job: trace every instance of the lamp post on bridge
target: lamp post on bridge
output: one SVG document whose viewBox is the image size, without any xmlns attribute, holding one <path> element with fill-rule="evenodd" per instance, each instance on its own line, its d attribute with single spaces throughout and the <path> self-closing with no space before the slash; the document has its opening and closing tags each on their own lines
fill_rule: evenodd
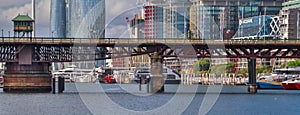
<svg viewBox="0 0 300 115">
<path fill-rule="evenodd" d="M 2 37 L 2 42 L 4 42 L 4 34 L 3 29 L 1 29 Z"/>
<path fill-rule="evenodd" d="M 52 31 L 51 34 L 52 39 L 53 39 L 53 35 L 54 31 Z"/>
</svg>

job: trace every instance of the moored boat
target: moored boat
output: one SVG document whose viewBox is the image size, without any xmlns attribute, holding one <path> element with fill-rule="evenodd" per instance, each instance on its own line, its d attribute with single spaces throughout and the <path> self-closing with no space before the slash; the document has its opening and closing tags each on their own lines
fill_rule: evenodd
<svg viewBox="0 0 300 115">
<path fill-rule="evenodd" d="M 272 82 L 258 81 L 257 84 L 259 89 L 283 89 L 283 85 L 282 87 L 281 82 Z"/>
<path fill-rule="evenodd" d="M 295 67 L 297 68 L 285 68 L 277 69 L 270 75 L 265 76 L 261 76 L 259 77 L 257 82 L 258 86 L 258 88 L 265 89 L 263 88 L 272 89 L 296 89 L 296 85 L 295 81 L 298 77 L 300 74 L 300 67 Z M 300 80 L 299 82 L 299 90 L 300 88 Z"/>
<path fill-rule="evenodd" d="M 295 80 L 297 79 L 292 78 L 294 79 L 286 80 L 288 81 L 283 81 L 282 84 L 283 88 L 287 90 L 294 90 L 298 88 L 296 88 L 296 84 Z"/>
<path fill-rule="evenodd" d="M 300 90 L 300 78 L 296 78 L 295 82 L 294 80 L 295 84 L 296 89 Z"/>
</svg>

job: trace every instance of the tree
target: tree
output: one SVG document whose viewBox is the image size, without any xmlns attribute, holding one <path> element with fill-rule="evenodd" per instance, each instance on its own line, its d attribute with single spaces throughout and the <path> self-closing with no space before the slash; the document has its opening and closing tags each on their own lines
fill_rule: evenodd
<svg viewBox="0 0 300 115">
<path fill-rule="evenodd" d="M 203 58 L 199 60 L 194 64 L 193 71 L 197 73 L 201 71 L 205 71 L 209 70 L 210 66 L 210 60 L 206 58 Z"/>
<path fill-rule="evenodd" d="M 288 62 L 287 65 L 287 67 L 296 67 L 300 66 L 300 59 L 296 59 L 298 60 Z"/>
<path fill-rule="evenodd" d="M 257 66 L 256 69 L 256 73 L 271 73 L 272 71 L 272 70 L 271 66 Z"/>
<path fill-rule="evenodd" d="M 211 67 L 210 72 L 211 73 L 213 73 L 217 75 L 217 76 L 221 76 L 219 75 L 226 73 L 226 68 L 227 70 L 226 66 L 228 65 L 222 64 L 220 65 L 216 65 Z"/>
<path fill-rule="evenodd" d="M 235 72 L 234 69 L 235 63 L 234 62 L 230 62 L 226 64 L 226 72 L 229 73 L 234 73 Z"/>
<path fill-rule="evenodd" d="M 243 68 L 239 70 L 238 69 L 237 74 L 241 74 L 245 76 L 248 74 L 248 68 Z"/>
</svg>

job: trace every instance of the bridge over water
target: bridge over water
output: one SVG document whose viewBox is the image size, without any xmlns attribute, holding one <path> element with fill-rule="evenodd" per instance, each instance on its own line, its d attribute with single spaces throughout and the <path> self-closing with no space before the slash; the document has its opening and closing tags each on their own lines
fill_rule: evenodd
<svg viewBox="0 0 300 115">
<path fill-rule="evenodd" d="M 98 39 L 90 38 L 28 38 L 1 38 L 0 49 L 0 61 L 6 62 L 6 66 L 4 91 L 22 91 L 34 89 L 38 91 L 51 91 L 51 75 L 49 71 L 50 62 L 67 62 L 95 60 L 99 60 L 132 56 L 147 54 L 151 55 L 155 52 L 163 58 L 168 57 L 197 58 L 248 58 L 249 82 L 250 80 L 249 92 L 256 93 L 256 84 L 255 67 L 256 58 L 300 58 L 300 40 L 222 40 L 197 40 L 175 39 L 128 39 L 124 38 L 116 39 L 103 38 Z M 112 50 L 99 50 L 109 48 Z"/>
</svg>

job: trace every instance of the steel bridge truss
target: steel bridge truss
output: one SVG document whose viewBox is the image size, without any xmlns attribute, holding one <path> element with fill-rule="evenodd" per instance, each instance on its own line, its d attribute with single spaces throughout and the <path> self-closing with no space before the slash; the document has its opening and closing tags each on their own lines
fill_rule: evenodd
<svg viewBox="0 0 300 115">
<path fill-rule="evenodd" d="M 18 55 L 24 47 L 29 45 L 32 46 L 32 62 L 65 62 L 84 61 L 101 60 L 114 58 L 118 58 L 141 55 L 146 54 L 150 54 L 156 52 L 163 57 L 171 57 L 194 58 L 251 58 L 249 57 L 258 58 L 300 58 L 300 48 L 298 44 L 274 43 L 263 44 L 247 42 L 233 43 L 218 42 L 196 43 L 191 42 L 179 43 L 166 43 L 158 42 L 154 43 L 148 42 L 150 43 L 129 43 L 117 44 L 113 43 L 109 44 L 98 44 L 93 47 L 89 45 L 78 45 L 74 46 L 73 44 L 25 44 L 21 45 L 11 44 L 1 44 L 0 49 L 0 61 L 5 62 L 17 62 L 20 57 Z"/>
</svg>

